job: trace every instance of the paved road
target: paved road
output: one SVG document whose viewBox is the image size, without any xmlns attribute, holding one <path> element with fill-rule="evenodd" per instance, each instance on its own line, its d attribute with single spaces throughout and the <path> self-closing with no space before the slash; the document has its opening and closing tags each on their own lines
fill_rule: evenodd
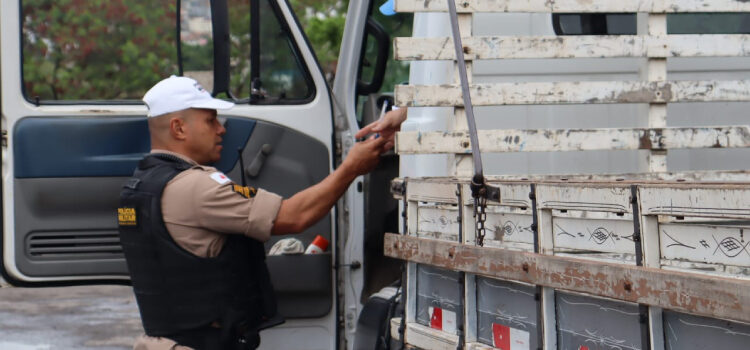
<svg viewBox="0 0 750 350">
<path fill-rule="evenodd" d="M 107 350 L 132 349 L 133 340 L 143 332 L 136 305 L 130 287 L 122 286 L 86 286 L 88 287 L 24 288 L 0 288 L 0 350 L 88 349 Z"/>
</svg>

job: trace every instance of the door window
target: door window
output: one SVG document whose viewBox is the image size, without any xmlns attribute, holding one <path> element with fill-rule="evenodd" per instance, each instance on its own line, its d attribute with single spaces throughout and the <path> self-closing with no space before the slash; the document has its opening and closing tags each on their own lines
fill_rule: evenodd
<svg viewBox="0 0 750 350">
<path fill-rule="evenodd" d="M 176 3 L 167 1 L 148 2 L 132 0 L 84 1 L 22 0 L 22 66 L 23 81 L 22 88 L 27 100 L 37 103 L 52 103 L 56 101 L 95 100 L 140 100 L 144 93 L 158 80 L 168 75 L 177 73 L 176 46 Z"/>
<path fill-rule="evenodd" d="M 210 0 L 192 0 L 149 2 L 130 0 L 62 2 L 50 0 L 22 0 L 22 34 L 23 93 L 29 101 L 36 103 L 69 103 L 98 101 L 139 103 L 144 93 L 159 80 L 173 74 L 189 76 L 199 81 L 208 91 L 213 91 L 215 76 L 214 20 Z M 305 103 L 314 97 L 315 87 L 280 10 L 274 1 L 228 0 L 229 42 L 229 95 L 225 97 L 258 104 Z M 257 46 L 253 49 L 252 33 L 257 32 Z M 257 23 L 253 23 L 251 13 L 258 10 Z M 251 66 L 254 56 L 257 63 Z"/>
<path fill-rule="evenodd" d="M 180 73 L 184 76 L 190 77 L 196 80 L 208 91 L 213 91 L 213 76 L 214 72 L 213 47 L 213 30 L 210 4 L 210 0 L 182 0 L 180 3 L 181 8 L 180 31 L 180 47 L 178 48 L 180 60 Z"/>
<path fill-rule="evenodd" d="M 258 95 L 252 99 L 252 103 L 264 104 L 275 103 L 302 103 L 314 98 L 315 88 L 310 74 L 303 63 L 299 50 L 291 36 L 290 30 L 285 21 L 280 20 L 280 10 L 272 0 L 260 1 L 259 32 L 259 43 L 260 51 L 258 56 L 259 64 L 256 68 L 260 71 L 252 73 L 260 80 L 255 83 Z"/>
</svg>

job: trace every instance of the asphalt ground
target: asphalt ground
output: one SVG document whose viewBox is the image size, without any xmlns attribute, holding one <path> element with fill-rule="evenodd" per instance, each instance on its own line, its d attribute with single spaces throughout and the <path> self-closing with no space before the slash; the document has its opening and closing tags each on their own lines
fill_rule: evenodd
<svg viewBox="0 0 750 350">
<path fill-rule="evenodd" d="M 132 349 L 134 339 L 143 332 L 136 304 L 130 286 L 83 286 L 77 287 L 32 288 L 0 288 L 0 349 L 5 350 L 89 349 L 106 350 Z"/>
</svg>

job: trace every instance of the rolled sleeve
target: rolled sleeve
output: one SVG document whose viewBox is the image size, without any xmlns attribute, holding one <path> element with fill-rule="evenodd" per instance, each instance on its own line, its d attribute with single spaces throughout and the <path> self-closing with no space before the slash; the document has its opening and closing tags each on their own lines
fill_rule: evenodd
<svg viewBox="0 0 750 350">
<path fill-rule="evenodd" d="M 248 214 L 248 226 L 245 235 L 253 237 L 257 234 L 266 237 L 261 241 L 267 241 L 270 237 L 274 223 L 281 206 L 282 201 L 282 197 L 274 193 L 259 189 L 256 195 L 253 199 L 253 207 Z"/>
<path fill-rule="evenodd" d="M 263 242 L 269 239 L 273 225 L 281 205 L 282 198 L 276 194 L 263 190 L 253 191 L 255 196 L 247 196 L 237 192 L 234 183 L 230 182 L 221 183 L 211 177 L 212 171 L 197 168 L 188 170 L 180 174 L 171 181 L 165 189 L 163 201 L 169 198 L 170 205 L 163 205 L 164 211 L 163 215 L 166 222 L 188 226 L 194 226 L 221 233 L 234 234 L 243 234 Z"/>
</svg>

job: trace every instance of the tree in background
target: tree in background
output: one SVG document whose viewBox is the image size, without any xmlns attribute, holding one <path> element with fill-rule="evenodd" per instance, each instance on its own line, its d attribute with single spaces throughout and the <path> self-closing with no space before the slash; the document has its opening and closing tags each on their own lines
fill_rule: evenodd
<svg viewBox="0 0 750 350">
<path fill-rule="evenodd" d="M 290 2 L 302 25 L 319 60 L 327 79 L 331 83 L 334 76 L 340 48 L 341 39 L 343 34 L 349 0 L 291 0 Z"/>
<path fill-rule="evenodd" d="M 151 2 L 120 0 L 22 0 L 23 35 L 22 40 L 24 87 L 26 96 L 31 99 L 51 100 L 106 99 L 139 99 L 153 83 L 163 77 L 177 72 L 174 58 L 176 53 L 174 25 L 176 17 L 176 7 L 174 2 L 163 1 Z"/>
<path fill-rule="evenodd" d="M 145 2 L 136 0 L 22 0 L 22 68 L 24 94 L 31 100 L 112 100 L 138 99 L 156 82 L 169 75 L 178 73 L 177 62 L 176 1 Z M 336 68 L 349 0 L 290 0 L 330 83 Z M 308 89 L 295 57 L 290 52 L 290 43 L 282 34 L 278 23 L 270 17 L 261 17 L 262 50 L 260 74 L 264 89 L 275 92 L 273 96 L 291 98 L 305 98 Z M 232 94 L 241 98 L 249 94 L 249 0 L 229 0 L 230 8 Z M 182 50 L 183 67 L 185 71 L 201 72 L 212 82 L 213 56 L 211 39 L 209 34 L 206 42 L 199 44 L 183 41 Z M 390 58 L 383 91 L 392 91 L 394 83 L 404 82 L 409 66 Z M 405 21 L 400 16 L 384 17 L 375 10 L 375 18 L 384 25 L 389 32 L 409 36 L 411 29 L 411 20 Z M 189 3 L 203 0 L 183 0 L 183 12 Z M 210 20 L 210 8 L 201 6 L 201 11 L 207 12 Z M 263 0 L 260 5 L 269 11 L 267 0 Z M 368 62 L 365 62 L 364 77 L 368 76 Z"/>
<path fill-rule="evenodd" d="M 340 45 L 343 34 L 349 0 L 291 0 L 290 2 L 296 12 L 325 73 L 328 80 L 332 83 L 340 50 Z M 373 6 L 372 18 L 382 25 L 386 31 L 393 37 L 402 36 L 411 36 L 412 26 L 412 14 L 398 14 L 394 16 L 383 16 L 377 8 L 386 0 L 376 1 Z M 395 61 L 391 53 L 388 60 L 386 74 L 381 92 L 392 92 L 395 85 L 405 82 L 408 78 L 409 66 L 408 62 Z M 367 60 L 375 55 L 376 46 L 373 39 L 366 41 L 365 61 L 362 76 L 366 79 L 371 76 L 374 63 Z"/>
</svg>

